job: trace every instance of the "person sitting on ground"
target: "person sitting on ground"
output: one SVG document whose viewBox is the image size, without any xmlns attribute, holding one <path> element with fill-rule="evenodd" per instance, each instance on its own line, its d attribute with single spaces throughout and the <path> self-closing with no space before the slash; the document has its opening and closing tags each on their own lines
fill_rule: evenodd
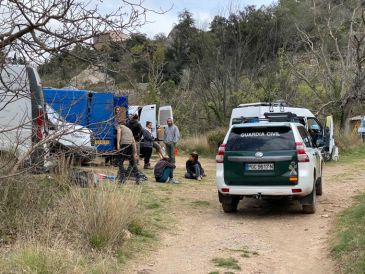
<svg viewBox="0 0 365 274">
<path fill-rule="evenodd" d="M 154 174 L 156 181 L 162 183 L 166 183 L 170 182 L 176 184 L 178 183 L 173 176 L 173 171 L 176 167 L 175 164 L 171 163 L 169 158 L 168 157 L 164 157 L 156 163 L 154 169 Z"/>
<path fill-rule="evenodd" d="M 190 179 L 195 179 L 199 181 L 201 181 L 203 176 L 205 176 L 204 170 L 201 165 L 201 164 L 198 160 L 199 157 L 198 154 L 199 153 L 193 152 L 189 155 L 189 160 L 187 160 L 186 165 L 186 171 L 185 178 Z"/>
</svg>

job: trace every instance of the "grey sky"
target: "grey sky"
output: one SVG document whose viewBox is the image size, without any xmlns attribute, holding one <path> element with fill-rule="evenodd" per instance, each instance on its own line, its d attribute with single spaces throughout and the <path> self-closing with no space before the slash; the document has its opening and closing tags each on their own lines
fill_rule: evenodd
<svg viewBox="0 0 365 274">
<path fill-rule="evenodd" d="M 249 5 L 253 5 L 257 7 L 266 6 L 278 1 L 275 0 L 238 0 L 234 1 L 230 0 L 145 0 L 144 5 L 152 9 L 156 10 L 160 9 L 165 10 L 170 10 L 164 14 L 161 15 L 157 14 L 149 14 L 146 20 L 154 21 L 142 27 L 141 32 L 146 33 L 151 37 L 158 33 L 164 33 L 167 35 L 174 25 L 178 20 L 178 15 L 182 10 L 186 9 L 192 12 L 199 28 L 208 28 L 209 23 L 214 16 L 218 14 L 227 14 L 230 8 L 235 10 L 239 7 L 244 7 Z"/>
<path fill-rule="evenodd" d="M 158 14 L 150 12 L 147 15 L 147 20 L 151 22 L 147 24 L 137 31 L 145 33 L 151 38 L 158 33 L 163 33 L 167 35 L 178 20 L 178 14 L 185 9 L 186 9 L 193 13 L 197 26 L 204 29 L 209 28 L 209 23 L 214 16 L 218 14 L 223 15 L 227 15 L 229 10 L 237 10 L 238 8 L 242 8 L 249 5 L 253 5 L 260 8 L 263 5 L 267 6 L 273 3 L 277 2 L 277 0 L 144 0 L 142 5 L 147 8 L 154 10 L 163 10 L 167 12 L 163 14 Z M 106 12 L 111 11 L 120 4 L 115 0 L 90 0 L 94 3 L 99 3 L 100 8 Z M 129 0 L 133 3 L 138 3 L 140 0 Z"/>
</svg>

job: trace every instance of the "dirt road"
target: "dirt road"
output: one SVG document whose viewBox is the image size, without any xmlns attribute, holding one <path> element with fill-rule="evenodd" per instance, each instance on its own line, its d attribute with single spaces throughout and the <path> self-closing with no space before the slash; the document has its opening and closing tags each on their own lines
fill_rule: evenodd
<svg viewBox="0 0 365 274">
<path fill-rule="evenodd" d="M 175 188 L 172 194 L 172 204 L 170 209 L 176 219 L 176 225 L 171 229 L 162 233 L 160 242 L 155 250 L 141 256 L 127 265 L 126 273 L 138 273 L 142 274 L 157 273 L 197 273 L 201 274 L 216 273 L 336 273 L 335 263 L 329 256 L 329 241 L 330 231 L 333 227 L 335 214 L 352 204 L 352 197 L 361 191 L 365 191 L 365 161 L 350 164 L 332 163 L 326 166 L 324 170 L 324 193 L 322 197 L 318 197 L 316 214 L 308 215 L 302 214 L 298 202 L 292 201 L 275 203 L 258 200 L 248 199 L 241 202 L 237 214 L 224 214 L 217 199 L 217 194 L 214 182 L 214 171 L 215 165 L 212 161 L 206 162 L 205 166 L 210 176 L 202 183 L 183 181 L 182 185 Z M 211 260 L 215 258 L 233 258 L 237 260 L 236 266 L 219 267 Z M 181 159 L 180 163 L 181 168 L 183 163 Z"/>
</svg>

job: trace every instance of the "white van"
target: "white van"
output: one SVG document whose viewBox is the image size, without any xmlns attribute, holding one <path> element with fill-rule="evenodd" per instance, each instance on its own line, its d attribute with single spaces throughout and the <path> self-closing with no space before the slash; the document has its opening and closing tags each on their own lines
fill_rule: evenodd
<svg viewBox="0 0 365 274">
<path fill-rule="evenodd" d="M 154 105 L 136 106 L 129 106 L 128 110 L 128 114 L 130 115 L 137 114 L 139 115 L 139 121 L 143 128 L 146 126 L 146 122 L 148 121 L 152 122 L 152 134 L 155 138 L 160 137 L 157 139 L 161 139 L 161 135 L 157 133 L 157 128 L 161 128 L 163 132 L 163 130 L 167 125 L 167 121 L 168 117 L 173 119 L 172 107 L 170 106 L 163 106 L 159 107 L 158 112 L 158 114 L 156 113 L 157 109 L 156 104 L 152 104 Z"/>
<path fill-rule="evenodd" d="M 64 153 L 68 154 L 73 156 L 76 161 L 83 163 L 93 160 L 96 156 L 96 148 L 94 144 L 93 136 L 93 132 L 89 129 L 80 125 L 67 122 L 64 118 L 59 115 L 52 107 L 46 104 L 47 121 L 48 135 L 50 139 L 50 150 L 51 154 Z"/>
<path fill-rule="evenodd" d="M 279 101 L 277 103 L 257 102 L 259 103 L 240 104 L 237 108 L 233 108 L 230 120 L 230 127 L 234 124 L 238 124 L 248 122 L 260 122 L 261 119 L 267 119 L 267 114 L 276 115 L 280 122 L 280 113 L 282 113 L 285 117 L 287 113 L 295 114 L 300 123 L 301 123 L 305 126 L 307 130 L 314 134 L 318 142 L 322 149 L 323 155 L 326 160 L 338 160 L 338 149 L 335 144 L 333 125 L 333 120 L 332 116 L 327 116 L 324 125 L 324 127 L 311 111 L 305 108 L 292 107 L 286 106 L 285 102 Z"/>
<path fill-rule="evenodd" d="M 365 116 L 363 117 L 362 118 L 360 124 L 357 131 L 359 136 L 365 141 Z"/>
<path fill-rule="evenodd" d="M 45 145 L 36 145 L 44 139 L 44 104 L 43 93 L 40 79 L 36 69 L 34 67 L 26 65 L 3 65 L 0 69 L 1 78 L 0 81 L 0 152 L 13 155 L 20 161 L 39 166 L 43 166 L 45 153 Z"/>
</svg>

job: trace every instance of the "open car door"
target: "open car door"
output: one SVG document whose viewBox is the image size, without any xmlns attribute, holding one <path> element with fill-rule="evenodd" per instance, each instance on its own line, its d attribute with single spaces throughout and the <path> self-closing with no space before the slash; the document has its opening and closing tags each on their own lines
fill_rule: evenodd
<svg viewBox="0 0 365 274">
<path fill-rule="evenodd" d="M 167 125 L 167 120 L 168 118 L 172 118 L 173 119 L 172 107 L 170 106 L 162 106 L 159 108 L 158 119 L 160 128 L 161 127 L 166 127 Z"/>
<path fill-rule="evenodd" d="M 324 139 L 325 147 L 324 145 L 325 155 L 325 159 L 329 161 L 330 160 L 338 160 L 338 149 L 335 144 L 334 135 L 334 126 L 333 117 L 331 116 L 327 116 L 325 121 L 324 134 Z"/>
<path fill-rule="evenodd" d="M 156 128 L 157 119 L 156 118 L 156 106 L 155 104 L 153 105 L 149 105 L 143 106 L 142 111 L 141 109 L 140 117 L 139 121 L 143 129 L 144 128 L 146 127 L 146 123 L 147 121 L 152 122 L 152 134 L 155 138 L 157 137 Z"/>
<path fill-rule="evenodd" d="M 159 126 L 158 135 L 158 139 L 163 141 L 164 131 L 167 126 L 167 120 L 168 118 L 172 118 L 173 119 L 172 107 L 170 106 L 162 106 L 159 108 L 158 117 Z"/>
</svg>

